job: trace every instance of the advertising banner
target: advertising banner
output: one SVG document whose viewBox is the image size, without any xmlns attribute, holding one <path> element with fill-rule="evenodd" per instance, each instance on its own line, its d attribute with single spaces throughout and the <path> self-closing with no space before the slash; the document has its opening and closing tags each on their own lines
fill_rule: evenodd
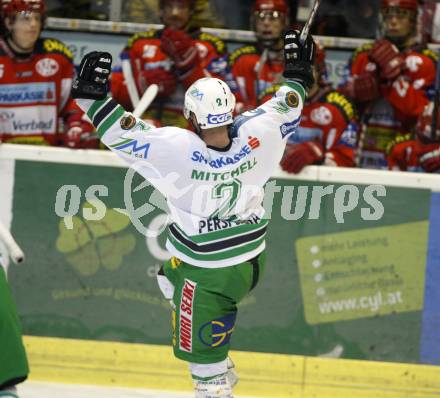
<svg viewBox="0 0 440 398">
<path fill-rule="evenodd" d="M 405 362 L 419 362 L 431 194 L 431 190 L 359 185 L 332 184 L 323 182 L 274 179 L 267 184 L 264 206 L 270 219 L 267 241 L 267 264 L 258 286 L 240 305 L 231 347 L 237 350 Z M 172 336 L 170 307 L 157 286 L 155 274 L 168 255 L 165 249 L 166 201 L 139 177 L 123 168 L 15 160 L 13 189 L 11 230 L 26 254 L 27 263 L 9 268 L 9 278 L 26 334 L 31 335 L 170 345 Z"/>
</svg>

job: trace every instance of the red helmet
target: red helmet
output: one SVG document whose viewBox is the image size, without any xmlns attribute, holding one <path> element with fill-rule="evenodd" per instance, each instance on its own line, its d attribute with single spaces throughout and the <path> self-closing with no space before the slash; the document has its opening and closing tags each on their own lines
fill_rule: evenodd
<svg viewBox="0 0 440 398">
<path fill-rule="evenodd" d="M 418 0 L 382 0 L 381 3 L 381 8 L 383 9 L 390 8 L 392 7 L 405 9 L 417 12 L 419 5 Z"/>
<path fill-rule="evenodd" d="M 271 11 L 278 11 L 282 13 L 287 14 L 288 12 L 288 7 L 285 1 L 286 0 L 256 0 L 253 9 L 254 12 Z"/>
<path fill-rule="evenodd" d="M 45 5 L 43 0 L 1 0 L 1 11 L 2 15 L 11 15 L 16 14 L 22 12 L 37 12 L 44 16 L 45 10 Z"/>
</svg>

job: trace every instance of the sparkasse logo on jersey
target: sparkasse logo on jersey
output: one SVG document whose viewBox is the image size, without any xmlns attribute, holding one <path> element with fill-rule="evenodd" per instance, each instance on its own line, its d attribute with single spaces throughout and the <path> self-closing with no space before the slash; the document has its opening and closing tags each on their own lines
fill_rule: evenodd
<svg viewBox="0 0 440 398">
<path fill-rule="evenodd" d="M 248 144 L 244 145 L 238 152 L 229 156 L 221 156 L 214 159 L 205 157 L 202 152 L 198 151 L 194 151 L 192 155 L 191 160 L 198 163 L 203 163 L 208 165 L 214 168 L 221 168 L 228 165 L 237 163 L 242 159 L 249 155 L 254 150 L 260 146 L 260 141 L 255 137 L 250 136 L 248 139 Z"/>
<path fill-rule="evenodd" d="M 11 84 L 0 85 L 0 104 L 8 104 L 13 105 L 18 104 L 29 104 L 39 102 L 49 103 L 55 100 L 56 87 L 54 82 L 43 82 L 41 83 Z"/>
</svg>

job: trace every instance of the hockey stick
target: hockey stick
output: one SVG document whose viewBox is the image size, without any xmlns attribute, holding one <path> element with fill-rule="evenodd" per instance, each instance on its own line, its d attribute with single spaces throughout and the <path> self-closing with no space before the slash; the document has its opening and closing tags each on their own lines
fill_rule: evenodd
<svg viewBox="0 0 440 398">
<path fill-rule="evenodd" d="M 146 110 L 148 108 L 155 98 L 158 92 L 159 88 L 157 84 L 150 84 L 142 96 L 140 100 L 136 106 L 133 112 L 132 112 L 135 117 L 141 117 Z"/>
<path fill-rule="evenodd" d="M 307 37 L 309 33 L 314 20 L 316 15 L 316 13 L 320 4 L 320 0 L 315 0 L 311 10 L 308 18 L 302 30 L 301 31 L 299 40 L 301 44 L 304 44 Z"/>
<path fill-rule="evenodd" d="M 437 68 L 436 73 L 436 77 L 434 89 L 434 101 L 433 99 L 434 105 L 431 126 L 431 139 L 434 141 L 438 140 L 437 139 L 437 124 L 439 108 L 440 98 L 440 49 L 438 53 L 438 58 L 436 68 Z"/>
<path fill-rule="evenodd" d="M 2 241 L 6 247 L 7 251 L 8 251 L 9 255 L 14 262 L 15 263 L 21 263 L 24 259 L 24 254 L 8 230 L 0 223 L 0 241 Z"/>
<path fill-rule="evenodd" d="M 359 123 L 359 138 L 355 152 L 355 163 L 356 167 L 362 167 L 362 160 L 363 152 L 368 125 L 369 121 L 372 116 L 371 111 L 372 113 L 371 104 L 364 109 L 364 110 L 360 118 Z"/>
<path fill-rule="evenodd" d="M 132 68 L 130 62 L 131 61 L 127 58 L 128 59 L 122 59 L 122 70 L 125 82 L 126 82 L 127 89 L 133 108 L 136 108 L 140 101 L 138 92 L 137 88 L 135 84 Z"/>
</svg>

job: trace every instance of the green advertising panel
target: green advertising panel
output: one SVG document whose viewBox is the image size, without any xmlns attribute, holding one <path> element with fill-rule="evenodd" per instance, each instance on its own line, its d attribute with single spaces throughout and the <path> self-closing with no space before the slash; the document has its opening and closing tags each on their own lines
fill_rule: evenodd
<svg viewBox="0 0 440 398">
<path fill-rule="evenodd" d="M 415 266 L 419 261 L 426 262 L 426 246 L 428 230 L 428 222 L 417 222 L 387 227 L 371 228 L 333 234 L 320 235 L 296 240 L 296 249 L 300 274 L 301 289 L 306 321 L 311 324 L 331 322 L 422 310 L 424 293 L 424 270 Z"/>
<path fill-rule="evenodd" d="M 426 267 L 425 256 L 427 245 L 427 222 L 429 214 L 430 190 L 409 189 L 386 187 L 386 196 L 377 196 L 383 207 L 383 214 L 376 220 L 363 220 L 367 214 L 374 213 L 368 187 L 292 180 L 276 180 L 276 189 L 266 189 L 267 196 L 275 191 L 267 240 L 267 261 L 265 273 L 259 286 L 251 297 L 252 301 L 242 308 L 233 342 L 234 348 L 274 352 L 318 356 L 353 358 L 388 361 L 419 362 L 420 328 L 422 316 L 420 298 L 423 294 L 423 280 Z M 398 277 L 408 283 L 407 268 L 411 268 L 416 276 L 409 287 L 401 288 L 402 292 L 409 292 L 410 298 L 417 298 L 416 302 L 404 301 L 404 306 L 409 305 L 408 310 L 402 311 L 377 312 L 370 316 L 354 316 L 350 319 L 329 320 L 329 314 L 322 316 L 317 323 L 310 318 L 310 306 L 316 296 L 305 297 L 303 280 L 308 277 L 302 273 L 301 256 L 297 247 L 305 242 L 319 242 L 320 236 L 354 236 L 346 241 L 355 243 L 362 231 L 378 245 L 364 249 L 369 254 L 368 265 L 353 264 L 353 269 L 380 267 L 395 264 Z M 409 245 L 420 255 L 411 257 L 414 261 L 408 266 L 409 260 L 402 266 L 400 264 L 409 247 L 388 256 L 388 263 L 374 253 L 381 247 L 373 230 L 388 232 L 388 228 L 391 234 L 389 239 L 393 246 Z M 332 267 L 346 267 L 345 263 L 338 264 L 338 258 L 347 257 L 341 246 L 334 256 Z M 349 206 L 349 195 L 338 195 L 344 191 L 359 199 L 356 206 Z M 313 264 L 307 271 L 312 279 L 316 274 Z M 320 191 L 330 192 L 318 201 Z M 393 279 L 383 269 L 383 279 Z M 400 290 L 389 287 L 383 292 Z M 339 281 L 339 287 L 347 284 Z M 421 291 L 412 292 L 413 287 Z M 407 236 L 400 235 L 404 230 Z M 352 207 L 351 211 L 342 212 Z"/>
<path fill-rule="evenodd" d="M 171 337 L 169 325 L 169 304 L 161 295 L 156 283 L 155 275 L 163 260 L 164 235 L 154 240 L 148 249 L 146 238 L 136 230 L 127 214 L 124 199 L 124 180 L 127 169 L 108 167 L 98 167 L 30 162 L 17 162 L 15 179 L 13 231 L 28 257 L 23 267 L 10 267 L 11 277 L 22 317 L 25 334 L 36 335 L 168 344 Z M 150 185 L 135 192 L 130 192 L 133 207 L 139 208 L 149 200 L 153 191 Z M 141 221 L 147 226 L 164 212 L 150 205 Z M 136 175 L 129 187 L 136 189 L 144 181 Z M 70 217 L 59 217 L 60 208 L 76 214 Z M 67 195 L 62 194 L 62 186 L 68 186 Z M 86 195 L 91 197 L 95 198 L 87 201 Z"/>
<path fill-rule="evenodd" d="M 430 191 L 394 188 L 372 189 L 361 186 L 289 180 L 273 180 L 268 184 L 265 205 L 271 217 L 268 231 L 266 270 L 257 288 L 240 304 L 237 323 L 232 340 L 233 349 L 239 350 L 395 361 L 417 362 L 419 358 L 419 343 Z M 123 168 L 17 161 L 15 167 L 12 231 L 26 253 L 27 263 L 10 269 L 9 275 L 26 335 L 34 335 L 159 344 L 171 344 L 170 310 L 156 283 L 155 274 L 168 255 L 165 250 L 165 233 L 151 234 L 164 226 L 166 205 L 160 196 L 136 174 L 131 178 Z M 142 228 L 148 228 L 148 237 Z"/>
</svg>

